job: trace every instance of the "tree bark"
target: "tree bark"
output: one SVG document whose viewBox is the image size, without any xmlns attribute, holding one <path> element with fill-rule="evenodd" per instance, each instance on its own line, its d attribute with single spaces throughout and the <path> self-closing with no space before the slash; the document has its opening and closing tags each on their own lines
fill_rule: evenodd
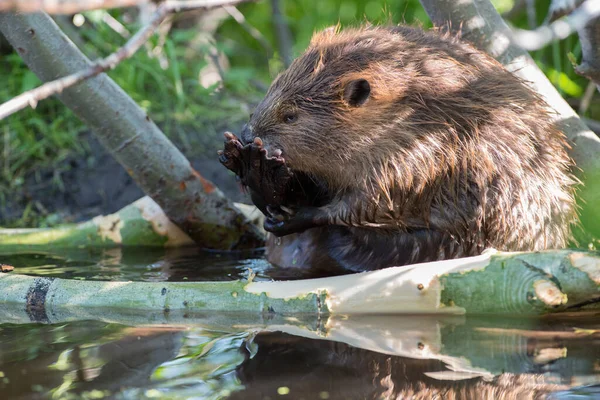
<svg viewBox="0 0 600 400">
<path fill-rule="evenodd" d="M 600 257 L 594 253 L 569 250 L 529 253 L 486 253 L 481 256 L 391 268 L 363 273 L 335 277 L 294 281 L 228 282 L 117 282 L 85 281 L 36 277 L 7 273 L 0 274 L 0 305 L 20 304 L 27 309 L 37 310 L 44 315 L 58 312 L 63 308 L 77 307 L 88 309 L 99 307 L 115 310 L 160 311 L 185 310 L 191 312 L 233 312 L 263 314 L 308 314 L 318 315 L 341 314 L 448 314 L 453 315 L 474 314 L 543 315 L 555 313 L 594 310 L 600 307 L 598 295 L 600 288 Z"/>
<path fill-rule="evenodd" d="M 181 228 L 201 247 L 226 250 L 255 248 L 263 245 L 264 238 L 261 232 L 240 213 L 218 188 L 198 174 L 179 150 L 174 146 L 136 103 L 104 73 L 96 77 L 64 91 L 58 98 L 85 122 L 98 137 L 100 141 L 128 172 L 142 189 L 157 202 L 173 222 Z M 43 81 L 50 81 L 85 69 L 92 64 L 60 30 L 47 14 L 30 14 L 0 13 L 0 29 L 29 67 Z"/>
<path fill-rule="evenodd" d="M 516 75 L 520 77 L 542 96 L 551 108 L 556 111 L 555 118 L 556 123 L 571 142 L 570 154 L 579 169 L 574 171 L 584 184 L 579 193 L 582 200 L 582 221 L 585 227 L 596 234 L 600 233 L 600 194 L 600 139 L 581 121 L 576 113 L 561 96 L 527 52 L 520 48 L 513 40 L 511 31 L 489 0 L 454 1 L 450 0 L 420 0 L 435 26 L 440 27 L 449 27 L 451 31 L 490 54 Z"/>
</svg>

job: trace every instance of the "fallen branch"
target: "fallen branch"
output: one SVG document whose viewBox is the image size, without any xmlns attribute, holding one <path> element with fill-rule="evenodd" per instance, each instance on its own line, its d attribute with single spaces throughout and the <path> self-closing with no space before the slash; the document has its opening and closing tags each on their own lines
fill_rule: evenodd
<svg viewBox="0 0 600 400">
<path fill-rule="evenodd" d="M 147 23 L 119 49 L 107 57 L 93 62 L 85 69 L 59 79 L 46 83 L 39 87 L 26 92 L 0 105 L 0 120 L 28 106 L 36 108 L 38 102 L 56 94 L 61 93 L 66 89 L 101 73 L 115 68 L 119 63 L 135 54 L 139 49 L 152 35 L 165 18 L 175 12 L 197 9 L 203 9 L 240 3 L 245 0 L 190 0 L 186 1 L 167 1 L 159 5 Z"/>
<path fill-rule="evenodd" d="M 66 307 L 125 309 L 158 311 L 185 310 L 192 312 L 218 312 L 233 311 L 241 313 L 270 314 L 286 314 L 309 313 L 317 315 L 342 314 L 478 314 L 542 315 L 559 312 L 592 310 L 600 307 L 600 258 L 597 254 L 571 250 L 561 250 L 530 253 L 488 253 L 475 257 L 390 268 L 369 272 L 328 278 L 272 282 L 110 282 L 57 279 L 11 274 L 0 274 L 0 304 L 19 304 L 28 309 L 48 315 Z"/>
<path fill-rule="evenodd" d="M 127 7 L 141 5 L 149 2 L 149 0 L 0 0 L 0 12 L 8 11 L 29 12 L 38 12 L 42 11 L 52 14 L 73 14 L 85 11 L 89 11 L 99 9 L 105 9 Z"/>
<path fill-rule="evenodd" d="M 16 229 L 0 229 L 0 241 L 2 251 L 14 251 L 51 246 L 55 248 L 84 246 L 91 247 L 139 246 L 150 247 L 177 247 L 193 245 L 195 243 L 185 233 L 169 220 L 157 204 L 150 197 L 145 197 L 113 214 L 95 217 L 91 220 L 77 224 L 64 225 L 54 228 Z"/>
<path fill-rule="evenodd" d="M 596 206 L 600 203 L 600 150 L 600 138 L 587 127 L 537 66 L 529 54 L 514 41 L 511 31 L 489 0 L 476 0 L 464 2 L 458 2 L 450 0 L 420 0 L 434 24 L 439 27 L 450 27 L 454 34 L 460 34 L 465 39 L 494 57 L 513 73 L 521 78 L 543 97 L 547 103 L 554 111 L 553 116 L 557 125 L 566 135 L 572 146 L 569 153 L 578 167 L 575 172 L 584 184 L 578 193 L 582 201 L 582 222 L 589 231 L 600 235 L 600 208 Z"/>
<path fill-rule="evenodd" d="M 544 25 L 534 30 L 529 30 L 515 29 L 513 36 L 514 42 L 526 50 L 532 51 L 539 50 L 554 41 L 564 39 L 577 31 L 581 30 L 592 20 L 600 15 L 600 2 L 596 0 L 587 0 L 568 16 L 553 22 L 548 25 Z"/>
<path fill-rule="evenodd" d="M 77 87 L 66 88 L 58 96 L 96 135 L 104 147 L 127 171 L 142 190 L 156 201 L 172 221 L 184 231 L 201 247 L 226 250 L 255 248 L 264 245 L 264 236 L 256 226 L 250 223 L 221 191 L 195 171 L 185 157 L 165 136 L 144 111 L 104 73 L 81 82 Z M 32 71 L 43 81 L 49 81 L 94 68 L 94 64 L 89 61 L 60 30 L 48 15 L 38 13 L 28 14 L 0 13 L 0 30 L 21 56 Z M 136 38 L 148 36 L 150 31 L 142 29 L 130 42 L 139 44 Z M 156 14 L 152 24 L 156 25 L 165 11 Z M 131 52 L 132 48 L 124 48 L 121 53 Z"/>
<path fill-rule="evenodd" d="M 53 228 L 15 229 L 0 229 L 0 250 L 4 252 L 36 249 L 50 247 L 55 248 L 76 248 L 80 246 L 88 248 L 105 248 L 128 246 L 134 246 L 172 248 L 195 245 L 193 240 L 189 236 L 173 223 L 169 219 L 158 205 L 149 197 L 144 197 L 113 214 L 102 216 L 98 216 L 88 221 L 76 224 L 68 224 Z M 243 204 L 235 203 L 236 208 L 250 221 L 262 230 L 262 214 L 254 207 Z"/>
</svg>

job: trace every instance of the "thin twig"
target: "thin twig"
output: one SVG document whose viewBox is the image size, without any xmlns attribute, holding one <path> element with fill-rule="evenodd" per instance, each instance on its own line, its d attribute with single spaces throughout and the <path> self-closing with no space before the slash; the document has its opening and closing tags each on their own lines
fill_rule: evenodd
<svg viewBox="0 0 600 400">
<path fill-rule="evenodd" d="M 132 56 L 151 36 L 164 19 L 172 13 L 194 9 L 209 8 L 239 3 L 245 0 L 190 0 L 188 1 L 166 1 L 159 6 L 146 25 L 128 40 L 126 44 L 107 57 L 91 63 L 89 67 L 74 74 L 45 83 L 39 87 L 26 92 L 0 105 L 0 120 L 28 106 L 35 108 L 38 102 L 51 96 L 62 92 L 63 90 L 115 67 L 122 61 Z"/>
<path fill-rule="evenodd" d="M 539 50 L 555 40 L 560 40 L 569 36 L 577 30 L 585 27 L 590 20 L 600 16 L 600 1 L 596 0 L 587 0 L 570 15 L 547 25 L 542 26 L 534 30 L 522 30 L 518 29 L 514 31 L 514 42 L 524 49 L 531 51 Z"/>
<path fill-rule="evenodd" d="M 105 9 L 127 7 L 136 6 L 147 2 L 150 0 L 0 0 L 0 12 L 8 11 L 31 12 L 38 12 L 43 11 L 49 14 L 73 14 L 85 11 L 100 9 Z"/>
<path fill-rule="evenodd" d="M 4 174 L 7 178 L 9 176 L 10 158 L 9 160 L 10 148 L 10 137 L 9 130 L 8 126 L 5 126 L 4 133 L 4 144 L 3 148 L 4 164 Z"/>
<path fill-rule="evenodd" d="M 584 95 L 582 96 L 580 104 L 578 109 L 578 113 L 581 117 L 585 114 L 589 107 L 591 103 L 593 97 L 596 91 L 596 86 L 594 82 L 590 81 L 587 86 Z"/>
<path fill-rule="evenodd" d="M 125 39 L 127 39 L 131 36 L 131 32 L 122 24 L 109 13 L 104 10 L 102 18 L 102 21 L 110 27 L 114 31 L 118 34 Z"/>
</svg>

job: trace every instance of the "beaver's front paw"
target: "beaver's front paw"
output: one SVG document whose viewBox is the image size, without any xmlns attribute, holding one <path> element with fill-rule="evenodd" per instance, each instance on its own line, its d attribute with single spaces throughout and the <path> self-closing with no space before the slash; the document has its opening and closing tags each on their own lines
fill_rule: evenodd
<svg viewBox="0 0 600 400">
<path fill-rule="evenodd" d="M 263 141 L 259 138 L 255 138 L 253 142 L 246 146 L 244 154 L 246 157 L 245 161 L 248 168 L 241 182 L 256 192 L 260 193 L 265 203 L 271 205 L 279 205 L 284 204 L 287 200 L 287 193 L 288 187 L 294 175 L 291 169 L 287 166 L 285 160 L 278 151 L 274 156 L 269 156 L 267 151 L 263 146 Z"/>
<path fill-rule="evenodd" d="M 301 207 L 297 209 L 291 209 L 283 206 L 277 207 L 267 206 L 267 217 L 264 223 L 264 230 L 272 233 L 276 236 L 283 236 L 304 231 L 308 229 L 327 224 L 327 216 L 320 207 Z"/>
<path fill-rule="evenodd" d="M 294 175 L 281 155 L 281 151 L 276 152 L 270 157 L 260 138 L 255 138 L 253 142 L 244 147 L 237 137 L 230 133 L 225 133 L 226 140 L 224 150 L 219 152 L 219 159 L 222 164 L 240 177 L 242 184 L 250 188 L 254 202 L 258 201 L 264 204 L 279 205 L 283 204 L 286 200 L 287 189 L 291 180 Z"/>
</svg>

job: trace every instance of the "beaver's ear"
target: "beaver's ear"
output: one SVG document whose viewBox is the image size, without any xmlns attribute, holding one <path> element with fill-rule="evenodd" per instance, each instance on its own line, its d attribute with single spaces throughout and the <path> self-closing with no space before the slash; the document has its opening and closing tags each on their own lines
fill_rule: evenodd
<svg viewBox="0 0 600 400">
<path fill-rule="evenodd" d="M 346 85 L 343 92 L 343 100 L 349 105 L 353 107 L 358 107 L 362 105 L 367 101 L 370 96 L 371 91 L 371 87 L 368 81 L 364 79 L 358 79 L 348 82 Z"/>
</svg>

